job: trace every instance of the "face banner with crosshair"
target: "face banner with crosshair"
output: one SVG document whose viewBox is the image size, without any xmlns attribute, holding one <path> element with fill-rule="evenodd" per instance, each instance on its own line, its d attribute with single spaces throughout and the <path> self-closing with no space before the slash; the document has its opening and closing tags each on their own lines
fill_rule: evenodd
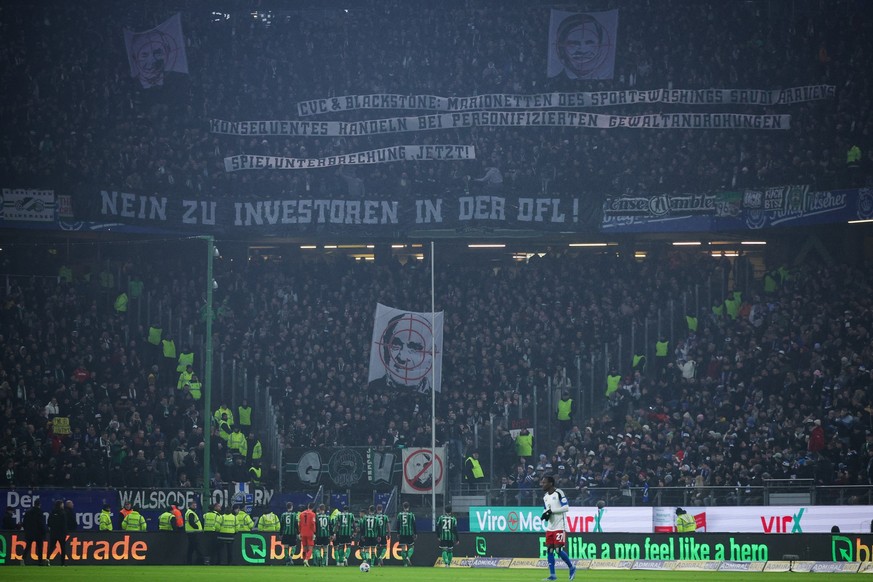
<svg viewBox="0 0 873 582">
<path fill-rule="evenodd" d="M 392 387 L 413 389 L 421 392 L 440 391 L 443 336 L 443 312 L 432 313 L 417 313 L 400 310 L 377 303 L 371 346 L 368 382 L 371 387 Z"/>
</svg>

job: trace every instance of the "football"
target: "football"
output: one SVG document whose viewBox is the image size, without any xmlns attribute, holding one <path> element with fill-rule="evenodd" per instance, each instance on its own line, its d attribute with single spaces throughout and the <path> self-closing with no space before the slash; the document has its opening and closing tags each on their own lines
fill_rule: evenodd
<svg viewBox="0 0 873 582">
<path fill-rule="evenodd" d="M 360 571 L 364 573 L 365 573 L 369 572 L 370 568 L 370 564 L 366 562 L 362 562 L 360 566 Z"/>
</svg>

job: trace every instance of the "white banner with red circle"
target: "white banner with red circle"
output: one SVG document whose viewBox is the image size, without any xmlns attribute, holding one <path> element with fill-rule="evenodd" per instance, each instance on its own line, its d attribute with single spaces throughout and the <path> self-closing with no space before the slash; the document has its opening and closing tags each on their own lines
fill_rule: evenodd
<svg viewBox="0 0 873 582">
<path fill-rule="evenodd" d="M 403 450 L 403 475 L 402 494 L 430 494 L 433 488 L 436 494 L 443 494 L 445 490 L 445 447 L 436 447 L 435 449 L 427 448 L 407 448 Z"/>
</svg>

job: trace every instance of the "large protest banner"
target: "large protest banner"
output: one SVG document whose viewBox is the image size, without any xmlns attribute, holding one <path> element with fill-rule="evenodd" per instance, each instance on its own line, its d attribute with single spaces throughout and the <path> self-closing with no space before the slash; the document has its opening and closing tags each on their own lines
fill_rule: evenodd
<svg viewBox="0 0 873 582">
<path fill-rule="evenodd" d="M 374 150 L 344 154 L 322 158 L 293 158 L 277 156 L 243 154 L 224 158 L 225 170 L 229 172 L 244 170 L 289 170 L 334 167 L 345 165 L 364 165 L 405 161 L 451 161 L 475 159 L 475 148 L 471 145 L 399 145 Z"/>
<path fill-rule="evenodd" d="M 215 119 L 210 120 L 211 133 L 244 136 L 296 136 L 300 137 L 337 136 L 348 137 L 482 126 L 493 127 L 556 127 L 610 129 L 622 128 L 645 129 L 707 129 L 786 130 L 790 128 L 790 115 L 758 115 L 723 113 L 678 113 L 625 116 L 566 111 L 477 111 L 426 115 L 415 117 L 400 117 L 351 122 L 329 121 L 230 121 Z M 427 146 L 398 146 L 319 159 L 304 159 L 241 155 L 225 159 L 226 171 L 245 169 L 297 169 L 333 166 L 347 164 L 367 164 L 406 160 L 444 160 L 475 159 L 473 146 L 445 145 Z"/>
<path fill-rule="evenodd" d="M 470 226 L 543 230 L 585 230 L 594 228 L 599 219 L 597 206 L 587 198 L 532 197 L 513 195 L 469 195 L 461 191 L 455 196 L 413 199 L 382 197 L 353 200 L 334 198 L 306 198 L 292 197 L 271 199 L 264 195 L 255 200 L 251 193 L 236 199 L 200 199 L 157 194 L 151 195 L 111 190 L 97 190 L 82 193 L 86 200 L 77 212 L 79 219 L 151 226 L 174 231 L 208 231 L 276 233 L 309 232 L 316 226 L 320 232 L 389 234 L 398 230 L 466 228 Z"/>
<path fill-rule="evenodd" d="M 342 198 L 338 197 L 316 198 L 253 192 L 218 200 L 166 193 L 144 194 L 92 187 L 81 192 L 76 219 L 101 224 L 122 225 L 178 233 L 245 233 L 259 234 L 386 235 L 444 232 L 475 232 L 476 228 L 584 233 L 635 232 L 668 232 L 750 230 L 781 226 L 805 226 L 873 219 L 873 188 L 811 192 L 804 186 L 793 185 L 744 191 L 677 194 L 638 194 L 598 200 L 596 196 L 528 196 L 511 193 L 503 195 L 470 194 L 460 190 L 440 196 Z M 78 230 L 75 223 L 59 223 L 64 230 Z"/>
<path fill-rule="evenodd" d="M 428 95 L 375 94 L 350 95 L 309 100 L 298 103 L 297 112 L 299 117 L 351 110 L 401 110 L 460 111 L 498 109 L 584 108 L 636 104 L 662 103 L 688 105 L 757 105 L 764 106 L 783 105 L 835 98 L 835 85 L 810 85 L 776 89 L 671 89 L 667 88 L 638 90 L 570 92 L 555 92 L 535 94 L 520 94 L 502 93 L 452 97 Z"/>
<path fill-rule="evenodd" d="M 399 449 L 391 447 L 294 447 L 285 450 L 283 472 L 285 481 L 293 489 L 304 489 L 313 490 L 322 485 L 329 489 L 344 490 L 354 490 L 391 489 L 399 479 L 401 457 Z"/>
</svg>

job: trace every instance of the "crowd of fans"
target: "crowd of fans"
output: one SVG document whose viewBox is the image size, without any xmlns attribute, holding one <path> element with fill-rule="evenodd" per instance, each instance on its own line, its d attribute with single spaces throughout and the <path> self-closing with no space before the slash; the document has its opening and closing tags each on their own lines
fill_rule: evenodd
<svg viewBox="0 0 873 582">
<path fill-rule="evenodd" d="M 547 77 L 549 7 L 523 2 L 494 6 L 473 1 L 435 7 L 396 0 L 337 8 L 264 11 L 211 9 L 206 5 L 181 12 L 190 74 L 177 73 L 164 85 L 145 89 L 131 77 L 121 29 L 146 30 L 172 16 L 178 4 L 94 10 L 51 2 L 19 7 L 0 14 L 3 42 L 0 71 L 6 90 L 0 113 L 4 128 L 0 173 L 3 184 L 53 186 L 60 193 L 73 193 L 75 212 L 84 217 L 97 189 L 108 188 L 135 192 L 238 197 L 261 193 L 290 196 L 346 197 L 460 194 L 493 166 L 507 191 L 613 195 L 644 192 L 693 192 L 795 183 L 821 188 L 864 186 L 873 171 L 869 108 L 871 85 L 865 68 L 871 54 L 870 17 L 858 2 L 704 3 L 681 0 L 611 3 L 601 8 L 619 8 L 615 74 L 610 80 L 580 81 Z M 296 120 L 300 101 L 346 95 L 378 93 L 466 96 L 488 93 L 532 94 L 541 92 L 681 88 L 775 89 L 814 84 L 836 85 L 835 98 L 781 106 L 629 105 L 597 109 L 597 113 L 636 114 L 692 110 L 791 114 L 790 131 L 688 130 L 615 130 L 484 127 L 359 137 L 231 137 L 210 133 L 209 120 Z M 319 170 L 224 172 L 223 158 L 240 153 L 312 158 L 400 144 L 475 144 L 478 161 L 393 163 Z M 355 120 L 411 115 L 424 112 L 380 110 L 339 112 L 308 119 Z M 847 151 L 858 148 L 849 165 Z"/>
<path fill-rule="evenodd" d="M 565 370 L 585 361 L 627 321 L 650 319 L 661 305 L 724 269 L 721 260 L 689 253 L 680 260 L 653 257 L 642 262 L 609 254 L 573 257 L 554 252 L 529 262 L 490 269 L 477 264 L 453 266 L 436 273 L 437 308 L 446 312 L 442 392 L 437 399 L 436 441 L 450 448 L 453 475 L 461 475 L 463 458 L 479 447 L 489 485 L 534 488 L 541 473 L 555 472 L 560 486 L 579 489 L 580 502 L 595 503 L 607 489 L 678 487 L 692 489 L 698 503 L 751 502 L 766 479 L 811 479 L 816 485 L 870 485 L 873 433 L 867 390 L 873 368 L 869 275 L 862 267 L 816 265 L 772 273 L 767 291 L 760 281 L 741 293 L 734 317 L 722 304 L 698 314 L 698 328 L 670 339 L 669 354 L 633 368 L 631 361 L 613 361 L 620 387 L 608 397 L 602 372 L 589 387 L 590 369 L 583 369 L 581 388 Z M 202 475 L 203 430 L 211 430 L 216 481 L 231 480 L 247 457 L 229 455 L 217 421 L 203 418 L 201 402 L 179 386 L 174 366 L 165 373 L 159 349 L 145 341 L 148 325 L 136 325 L 134 315 L 114 311 L 115 292 L 78 276 L 70 283 L 52 278 L 16 280 L 3 292 L 0 451 L 7 485 L 195 486 Z M 378 264 L 339 259 L 288 264 L 251 262 L 241 268 L 219 260 L 217 300 L 222 306 L 215 322 L 215 355 L 258 374 L 277 406 L 281 444 L 291 459 L 303 446 L 428 446 L 431 439 L 430 395 L 367 383 L 373 310 L 377 302 L 425 312 L 429 309 L 430 272 L 422 262 Z M 203 298 L 177 281 L 191 269 L 188 258 L 136 265 L 149 293 L 155 291 L 190 317 L 199 313 Z M 594 390 L 594 410 L 581 406 L 563 434 L 548 403 L 548 387 L 563 387 L 575 396 Z M 521 418 L 555 429 L 534 434 L 532 453 L 521 458 L 507 427 Z M 55 416 L 70 417 L 71 436 L 54 435 L 50 421 Z M 275 485 L 276 467 L 265 467 L 264 481 Z M 493 419 L 495 434 L 493 459 L 487 441 Z M 216 394 L 216 408 L 228 400 Z"/>
<path fill-rule="evenodd" d="M 715 311 L 701 319 L 699 328 L 679 340 L 666 358 L 635 370 L 626 362 L 619 389 L 610 395 L 606 412 L 577 421 L 556 446 L 535 458 L 520 459 L 514 472 L 504 477 L 504 483 L 522 489 L 536 487 L 539 475 L 555 472 L 560 485 L 578 489 L 578 501 L 591 505 L 608 496 L 614 503 L 652 503 L 657 492 L 674 487 L 672 501 L 684 499 L 684 504 L 762 504 L 765 485 L 783 487 L 792 482 L 831 487 L 818 491 L 819 503 L 868 503 L 867 489 L 840 487 L 873 484 L 873 419 L 869 393 L 873 365 L 870 330 L 873 320 L 869 295 L 871 281 L 864 270 L 843 265 L 804 267 L 791 272 L 778 289 L 746 293 L 736 318 Z M 507 438 L 504 448 L 509 459 L 510 445 Z"/>
<path fill-rule="evenodd" d="M 130 77 L 121 29 L 145 30 L 171 16 L 170 6 L 100 9 L 46 2 L 0 11 L 0 74 L 5 88 L 0 107 L 0 183 L 14 187 L 49 187 L 72 195 L 75 212 L 87 209 L 96 187 L 212 197 L 261 195 L 352 197 L 458 193 L 496 167 L 507 191 L 597 194 L 715 190 L 795 182 L 824 188 L 864 186 L 873 171 L 871 133 L 870 17 L 857 2 L 718 4 L 676 0 L 621 3 L 615 79 L 583 82 L 545 77 L 549 9 L 521 2 L 495 8 L 473 1 L 435 8 L 397 0 L 351 8 L 265 12 L 182 10 L 190 73 L 148 90 Z M 669 338 L 669 354 L 640 364 L 613 361 L 621 384 L 607 399 L 601 373 L 590 386 L 567 374 L 630 322 L 650 319 L 668 301 L 725 272 L 721 261 L 688 253 L 677 260 L 654 256 L 642 261 L 612 255 L 566 256 L 553 252 L 525 263 L 493 269 L 480 264 L 458 265 L 436 272 L 436 307 L 446 313 L 442 392 L 437 401 L 436 440 L 449 446 L 457 475 L 467 454 L 480 447 L 491 484 L 530 489 L 542 473 L 554 472 L 561 487 L 578 488 L 581 503 L 595 503 L 603 490 L 677 486 L 694 490 L 698 503 L 735 502 L 769 479 L 808 478 L 821 485 L 871 485 L 873 430 L 867 395 L 873 364 L 870 342 L 870 274 L 858 267 L 835 264 L 802 266 L 774 275 L 774 285 L 750 284 L 693 315 L 698 328 Z M 204 275 L 192 261 L 155 242 L 155 248 L 103 266 L 72 252 L 70 277 L 12 278 L 0 294 L 0 457 L 6 486 L 196 486 L 202 477 L 205 432 L 210 430 L 216 482 L 245 476 L 250 455 L 229 454 L 220 423 L 204 417 L 202 402 L 178 384 L 178 372 L 147 339 L 150 325 L 137 310 L 119 311 L 114 302 L 131 277 L 145 282 L 145 294 L 202 335 Z M 372 316 L 376 302 L 414 311 L 430 310 L 430 275 L 424 262 L 374 264 L 339 259 L 316 262 L 217 264 L 215 354 L 258 374 L 278 407 L 282 447 L 428 445 L 432 439 L 429 395 L 367 385 Z M 351 138 L 239 138 L 210 134 L 208 120 L 295 119 L 298 101 L 351 94 L 386 93 L 468 96 L 477 94 L 669 88 L 778 88 L 815 84 L 836 85 L 835 98 L 777 107 L 731 106 L 736 112 L 791 113 L 790 131 L 585 130 L 553 128 L 477 128 Z M 397 144 L 473 143 L 479 162 L 415 162 L 301 171 L 224 173 L 223 157 L 240 153 L 312 158 Z M 511 418 L 558 426 L 544 393 L 552 385 L 595 395 L 595 410 L 578 408 L 566 434 L 536 433 L 532 455 L 519 455 L 509 431 Z M 620 114 L 683 111 L 690 105 L 628 105 L 597 111 Z M 372 119 L 372 110 L 331 114 L 331 120 Z M 54 434 L 52 418 L 69 416 L 71 435 Z M 194 369 L 203 376 L 201 345 L 178 346 L 198 354 Z M 483 446 L 494 417 L 495 456 Z M 275 483 L 277 467 L 265 467 L 264 482 Z M 410 115 L 408 111 L 382 110 L 376 117 Z M 737 297 L 735 314 L 720 302 Z M 725 110 L 696 104 L 695 111 Z"/>
</svg>

